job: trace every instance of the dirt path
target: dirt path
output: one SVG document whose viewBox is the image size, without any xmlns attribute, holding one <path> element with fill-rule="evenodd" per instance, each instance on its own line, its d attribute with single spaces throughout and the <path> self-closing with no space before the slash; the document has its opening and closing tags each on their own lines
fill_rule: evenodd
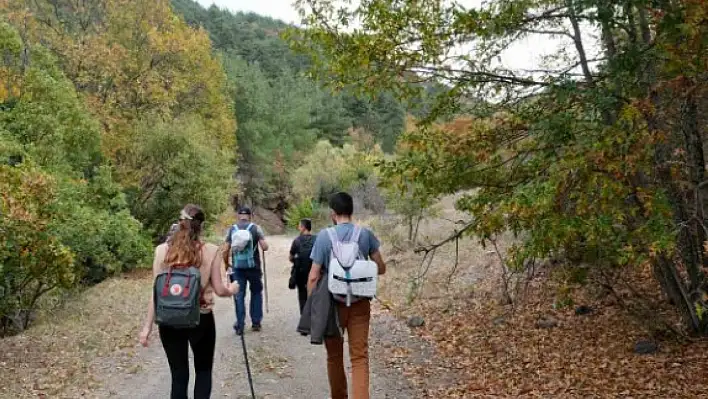
<svg viewBox="0 0 708 399">
<path fill-rule="evenodd" d="M 296 293 L 287 289 L 290 265 L 287 259 L 291 238 L 283 236 L 268 237 L 272 249 L 268 252 L 267 263 L 269 298 L 269 311 L 263 321 L 263 331 L 256 333 L 246 330 L 246 340 L 257 397 L 278 398 L 329 398 L 324 347 L 311 345 L 308 338 L 294 332 L 299 316 Z M 94 370 L 101 378 L 103 388 L 95 394 L 99 397 L 134 398 L 167 398 L 170 385 L 170 376 L 165 356 L 158 338 L 154 332 L 149 348 L 126 352 L 108 359 L 96 360 Z M 240 340 L 233 332 L 232 327 L 235 318 L 232 299 L 228 298 L 218 298 L 215 307 L 217 335 L 214 377 L 213 398 L 223 397 L 246 398 L 250 396 Z M 371 398 L 411 398 L 416 396 L 400 371 L 389 368 L 383 358 L 387 355 L 382 349 L 388 340 L 386 324 L 374 321 L 371 335 L 372 339 Z"/>
</svg>

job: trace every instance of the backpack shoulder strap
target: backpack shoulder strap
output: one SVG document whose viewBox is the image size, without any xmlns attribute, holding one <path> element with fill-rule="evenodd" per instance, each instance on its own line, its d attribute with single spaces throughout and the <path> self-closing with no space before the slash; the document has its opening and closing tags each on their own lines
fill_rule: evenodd
<svg viewBox="0 0 708 399">
<path fill-rule="evenodd" d="M 358 245 L 358 242 L 362 229 L 359 225 L 355 225 L 353 228 L 353 231 L 350 240 L 350 242 L 355 243 Z"/>
<path fill-rule="evenodd" d="M 331 243 L 332 252 L 335 258 L 339 258 L 340 253 L 339 249 L 339 245 L 340 241 L 337 234 L 335 227 L 331 227 L 326 229 L 328 235 Z"/>
<path fill-rule="evenodd" d="M 340 242 L 336 231 L 334 227 L 331 227 L 326 229 L 327 232 L 333 247 L 334 247 L 334 244 Z"/>
<path fill-rule="evenodd" d="M 255 252 L 259 251 L 258 250 L 258 245 L 257 243 L 258 239 L 257 235 L 257 231 L 253 231 L 256 226 L 254 223 L 250 223 L 247 227 L 247 231 L 248 231 L 250 235 L 250 239 L 251 251 L 254 255 L 255 257 Z"/>
</svg>

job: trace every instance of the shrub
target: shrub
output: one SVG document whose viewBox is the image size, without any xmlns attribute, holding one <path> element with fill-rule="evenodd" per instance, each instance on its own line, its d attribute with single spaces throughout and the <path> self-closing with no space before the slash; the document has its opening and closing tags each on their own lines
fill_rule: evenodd
<svg viewBox="0 0 708 399">
<path fill-rule="evenodd" d="M 378 212 L 383 212 L 383 200 L 377 188 L 374 161 L 383 154 L 378 147 L 374 147 L 369 150 L 358 150 L 354 145 L 346 144 L 342 147 L 335 147 L 327 141 L 319 141 L 312 153 L 305 160 L 302 166 L 293 173 L 293 189 L 296 200 L 301 201 L 309 199 L 322 204 L 326 204 L 331 194 L 340 191 L 347 191 L 354 197 L 358 212 L 363 208 Z"/>
<path fill-rule="evenodd" d="M 55 195 L 56 183 L 52 177 L 33 166 L 25 165 L 18 167 L 2 165 L 0 171 L 0 240 L 3 244 L 0 248 L 0 335 L 24 329 L 28 326 L 33 311 L 40 297 L 55 288 L 68 288 L 75 284 L 79 274 L 75 266 L 73 253 L 52 233 L 50 225 L 57 216 L 58 206 Z"/>
<path fill-rule="evenodd" d="M 285 214 L 285 218 L 288 227 L 295 228 L 298 226 L 300 220 L 307 218 L 312 219 L 314 216 L 319 205 L 311 199 L 308 198 L 292 205 L 286 210 Z"/>
</svg>

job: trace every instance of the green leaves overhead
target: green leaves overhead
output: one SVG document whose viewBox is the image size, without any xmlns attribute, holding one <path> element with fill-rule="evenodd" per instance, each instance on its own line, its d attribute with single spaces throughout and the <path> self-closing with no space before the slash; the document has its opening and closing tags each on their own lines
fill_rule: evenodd
<svg viewBox="0 0 708 399">
<path fill-rule="evenodd" d="M 297 35 L 305 39 L 291 44 L 316 59 L 311 70 L 317 76 L 332 78 L 333 87 L 355 86 L 362 91 L 391 90 L 400 98 L 414 98 L 419 90 L 408 83 L 412 80 L 442 87 L 431 116 L 398 141 L 406 150 L 382 167 L 387 176 L 416 182 L 437 195 L 477 189 L 457 203 L 459 208 L 470 213 L 474 221 L 470 231 L 483 241 L 510 230 L 519 238 L 511 252 L 514 264 L 521 268 L 530 260 L 560 255 L 606 269 L 649 262 L 664 291 L 676 305 L 689 329 L 707 333 L 708 322 L 697 319 L 697 309 L 704 308 L 708 286 L 703 270 L 706 217 L 703 213 L 705 198 L 704 132 L 698 110 L 704 104 L 695 97 L 706 94 L 705 73 L 707 12 L 705 1 L 648 4 L 642 1 L 625 2 L 516 0 L 486 2 L 477 7 L 465 7 L 456 2 L 375 0 L 358 3 L 306 0 L 297 1 L 308 27 Z M 554 40 L 558 45 L 555 51 L 526 70 L 501 63 L 506 51 L 529 37 L 535 43 Z M 441 122 L 469 107 L 469 115 L 453 121 Z M 687 277 L 675 280 L 685 267 Z"/>
</svg>

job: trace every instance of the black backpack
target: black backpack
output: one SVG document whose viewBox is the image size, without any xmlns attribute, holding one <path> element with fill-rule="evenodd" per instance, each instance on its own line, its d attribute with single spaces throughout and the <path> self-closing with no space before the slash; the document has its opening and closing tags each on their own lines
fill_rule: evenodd
<svg viewBox="0 0 708 399">
<path fill-rule="evenodd" d="M 312 263 L 312 261 L 310 257 L 315 240 L 316 237 L 312 235 L 303 235 L 299 237 L 298 250 L 296 254 L 294 265 L 295 264 L 297 272 L 301 274 L 309 273 Z"/>
</svg>

